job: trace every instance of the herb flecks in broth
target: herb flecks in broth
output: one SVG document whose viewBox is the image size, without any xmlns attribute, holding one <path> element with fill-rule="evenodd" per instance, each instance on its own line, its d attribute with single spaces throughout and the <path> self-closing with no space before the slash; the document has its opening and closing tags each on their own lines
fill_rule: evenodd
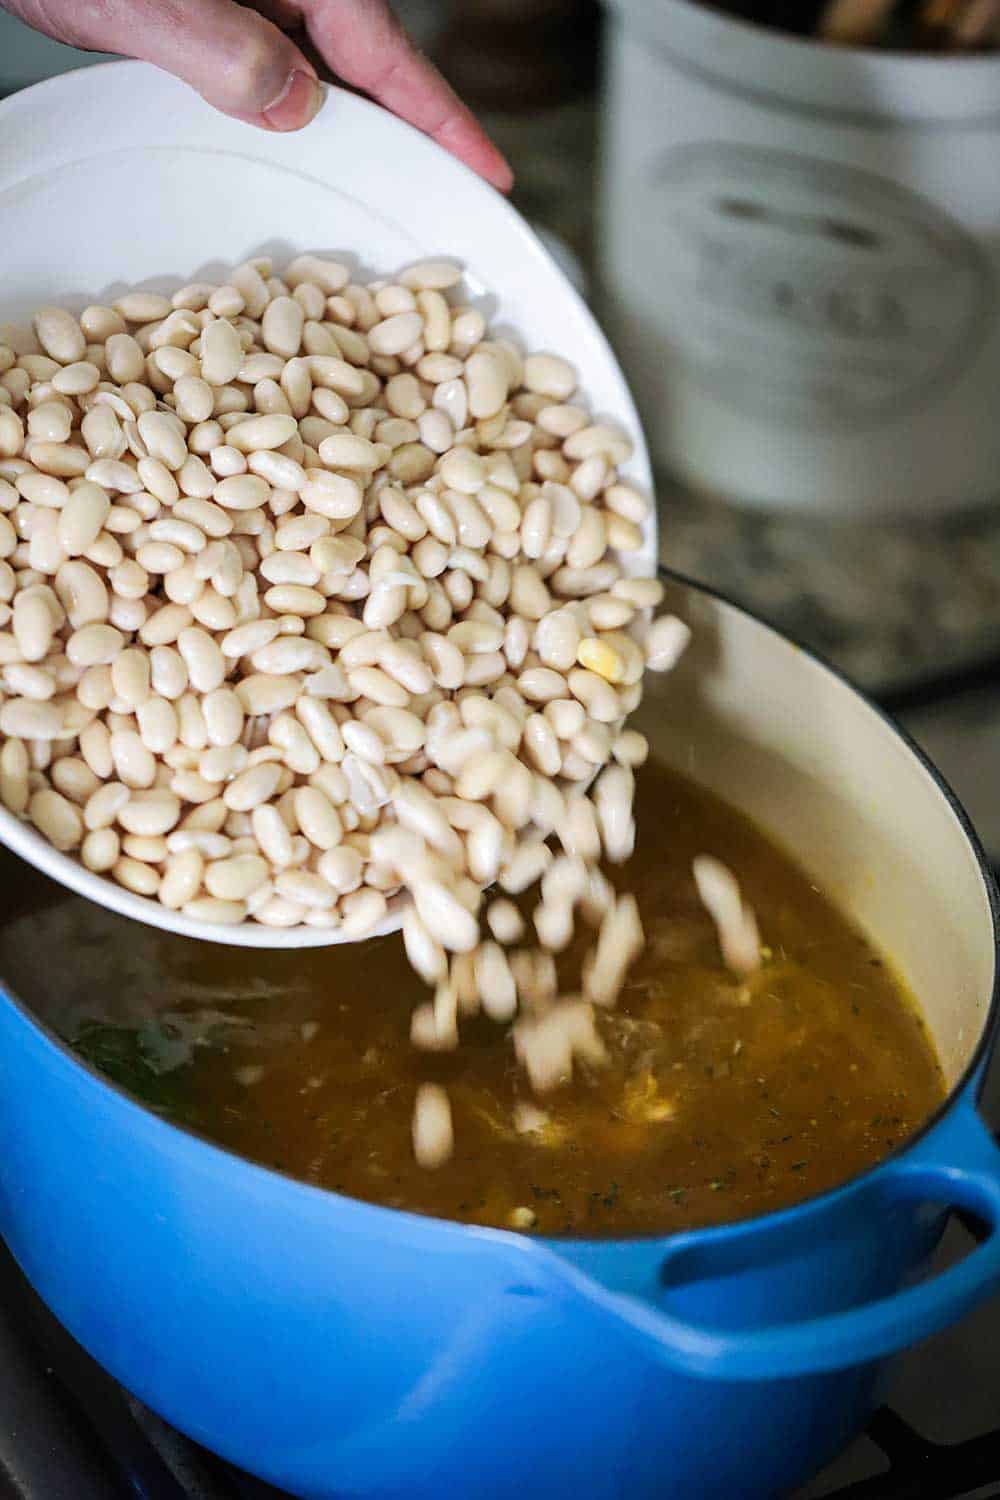
<svg viewBox="0 0 1000 1500">
<path fill-rule="evenodd" d="M 738 813 L 653 763 L 638 775 L 636 852 L 614 880 L 636 894 L 647 939 L 617 1009 L 598 1018 L 611 1063 L 542 1100 L 530 1095 L 507 1032 L 482 1018 L 465 1026 L 459 1054 L 421 1054 L 409 1042 L 410 1013 L 427 993 L 408 965 L 398 936 L 343 948 L 291 952 L 230 949 L 147 931 L 16 870 L 24 909 L 0 929 L 0 962 L 8 983 L 93 1064 L 161 1113 L 242 1154 L 315 1184 L 379 1203 L 474 1222 L 581 1235 L 648 1233 L 725 1221 L 783 1206 L 842 1181 L 883 1157 L 917 1128 L 944 1095 L 943 1078 L 916 1008 L 885 962 L 793 865 Z M 691 872 L 693 858 L 706 852 L 726 861 L 759 919 L 766 962 L 742 979 L 722 968 L 714 924 L 699 900 Z M 455 1156 L 440 1170 L 428 1173 L 414 1162 L 410 1130 L 415 1091 L 426 1081 L 446 1085 L 455 1118 Z M 580 955 L 571 949 L 559 962 L 571 973 Z"/>
</svg>

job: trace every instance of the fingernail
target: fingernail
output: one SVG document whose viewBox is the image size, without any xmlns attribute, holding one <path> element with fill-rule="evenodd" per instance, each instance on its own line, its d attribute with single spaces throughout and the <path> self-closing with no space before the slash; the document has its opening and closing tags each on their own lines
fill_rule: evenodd
<svg viewBox="0 0 1000 1500">
<path fill-rule="evenodd" d="M 505 195 L 510 193 L 514 185 L 515 180 L 513 170 L 507 160 L 501 153 L 497 151 L 495 163 L 489 171 L 489 179 L 496 188 Z"/>
<path fill-rule="evenodd" d="M 315 116 L 323 103 L 323 90 L 316 78 L 297 68 L 291 72 L 281 92 L 262 112 L 262 116 L 270 128 L 279 131 L 292 131 L 305 127 Z"/>
</svg>

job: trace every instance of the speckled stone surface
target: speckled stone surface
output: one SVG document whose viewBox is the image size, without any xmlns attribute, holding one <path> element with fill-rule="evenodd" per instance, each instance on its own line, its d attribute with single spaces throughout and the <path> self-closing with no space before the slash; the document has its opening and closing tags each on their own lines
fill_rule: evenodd
<svg viewBox="0 0 1000 1500">
<path fill-rule="evenodd" d="M 711 584 L 741 601 L 786 632 L 819 650 L 870 691 L 894 690 L 1000 656 L 1000 508 L 987 514 L 931 524 L 834 525 L 820 520 L 743 511 L 687 494 L 665 479 L 658 486 L 663 526 L 661 554 L 667 565 Z"/>
<path fill-rule="evenodd" d="M 663 533 L 662 558 L 667 565 L 720 589 L 827 656 L 870 692 L 892 691 L 1000 656 L 1000 507 L 978 515 L 919 524 L 911 521 L 865 525 L 738 509 L 684 491 L 666 475 L 658 478 Z M 590 100 L 538 114 L 488 117 L 485 121 L 518 173 L 514 200 L 528 218 L 559 236 L 582 262 L 593 284 L 600 281 L 595 229 L 595 186 L 599 131 L 598 106 Z"/>
</svg>

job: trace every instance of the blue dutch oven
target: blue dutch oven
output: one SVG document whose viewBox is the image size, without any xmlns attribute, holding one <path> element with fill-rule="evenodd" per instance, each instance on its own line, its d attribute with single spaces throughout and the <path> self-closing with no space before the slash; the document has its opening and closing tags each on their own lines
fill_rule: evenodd
<svg viewBox="0 0 1000 1500">
<path fill-rule="evenodd" d="M 81 1063 L 10 995 L 0 1006 L 0 1229 L 27 1275 L 73 1335 L 137 1396 L 197 1441 L 293 1494 L 314 1500 L 525 1497 L 774 1496 L 826 1462 L 866 1421 L 888 1358 L 966 1314 L 1000 1284 L 1000 1155 L 977 1114 L 977 1096 L 995 1027 L 996 892 L 966 818 L 933 770 L 885 719 L 830 670 L 739 609 L 683 582 L 670 583 L 670 604 L 694 625 L 696 646 L 676 674 L 651 687 L 641 714 L 659 755 L 738 805 L 787 848 L 889 953 L 920 998 L 950 1086 L 947 1101 L 917 1136 L 870 1172 L 790 1210 L 720 1228 L 639 1240 L 588 1242 L 533 1239 L 389 1211 L 321 1191 L 243 1161 L 154 1116 Z M 928 1263 L 952 1209 L 980 1222 L 984 1237 L 964 1261 L 927 1280 Z"/>
</svg>

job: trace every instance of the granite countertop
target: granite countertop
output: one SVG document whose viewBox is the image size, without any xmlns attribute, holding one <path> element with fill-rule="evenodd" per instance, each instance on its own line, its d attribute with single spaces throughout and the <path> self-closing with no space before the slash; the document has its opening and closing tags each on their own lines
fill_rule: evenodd
<svg viewBox="0 0 1000 1500">
<path fill-rule="evenodd" d="M 739 510 L 686 493 L 664 476 L 658 486 L 662 523 L 661 559 L 669 566 L 719 588 L 831 660 L 868 691 L 894 697 L 920 685 L 994 663 L 1000 681 L 1000 507 L 982 515 L 932 523 L 848 524 Z"/>
<path fill-rule="evenodd" d="M 985 513 L 916 524 L 912 520 L 866 525 L 739 509 L 687 492 L 667 475 L 659 474 L 657 488 L 661 514 L 663 562 L 730 595 L 829 658 L 871 692 L 897 694 L 926 681 L 995 661 L 1000 678 L 1000 505 Z M 536 114 L 487 116 L 484 121 L 513 163 L 517 176 L 514 200 L 527 218 L 559 237 L 580 261 L 592 286 L 600 276 L 595 254 L 595 183 L 600 113 L 593 99 Z"/>
</svg>

